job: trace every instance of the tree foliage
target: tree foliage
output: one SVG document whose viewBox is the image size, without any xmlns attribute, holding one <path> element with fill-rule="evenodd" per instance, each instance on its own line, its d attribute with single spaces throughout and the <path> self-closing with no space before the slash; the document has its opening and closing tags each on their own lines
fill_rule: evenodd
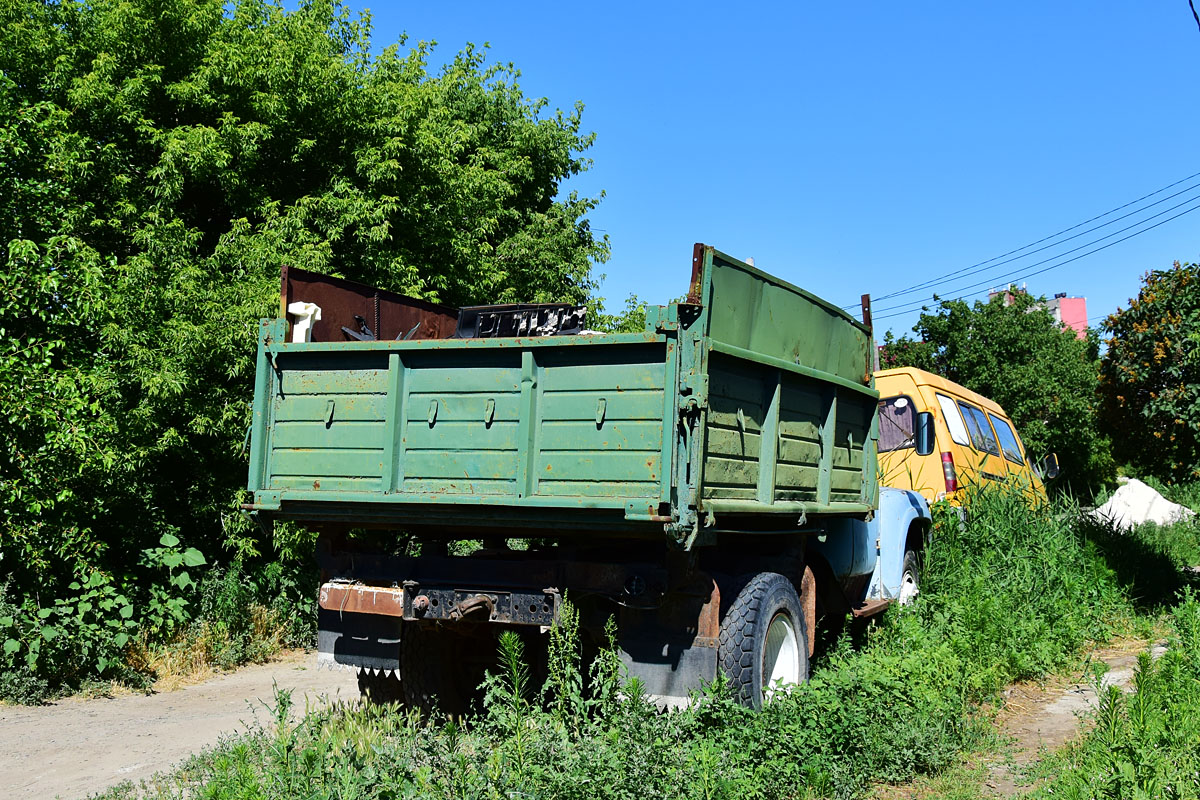
<svg viewBox="0 0 1200 800">
<path fill-rule="evenodd" d="M 1107 350 L 1101 363 L 1101 392 L 1104 417 L 1111 430 L 1116 454 L 1145 473 L 1169 481 L 1200 479 L 1200 265 L 1175 263 L 1171 269 L 1151 271 L 1145 277 L 1137 298 L 1105 320 Z"/>
<path fill-rule="evenodd" d="M 469 46 L 442 69 L 431 72 L 426 42 L 404 51 L 404 40 L 372 56 L 369 23 L 334 0 L 306 0 L 294 12 L 265 0 L 13 0 L 0 7 L 0 239 L 6 264 L 0 279 L 0 393 L 6 422 L 0 468 L 0 587 L 36 606 L 97 569 L 119 582 L 132 580 L 145 553 L 166 535 L 212 554 L 227 546 L 251 555 L 265 545 L 236 511 L 246 468 L 240 450 L 249 417 L 256 319 L 276 313 L 279 269 L 284 262 L 451 304 L 517 301 L 586 301 L 595 289 L 591 266 L 607 258 L 607 241 L 592 234 L 586 216 L 598 200 L 559 192 L 562 181 L 590 166 L 582 155 L 594 138 L 581 128 L 581 105 L 564 112 L 523 94 L 513 65 L 488 64 L 484 52 Z"/>
<path fill-rule="evenodd" d="M 915 366 L 943 376 L 999 403 L 1012 417 L 1032 458 L 1057 453 L 1064 481 L 1080 492 L 1095 488 L 1112 474 L 1113 466 L 1109 442 L 1099 429 L 1097 386 L 1098 341 L 1093 333 L 1083 340 L 1055 321 L 1039 300 L 1023 293 L 1015 293 L 1009 306 L 999 296 L 988 302 L 941 301 L 936 311 L 923 313 L 913 330 L 918 338 L 886 336 L 881 367 Z"/>
</svg>

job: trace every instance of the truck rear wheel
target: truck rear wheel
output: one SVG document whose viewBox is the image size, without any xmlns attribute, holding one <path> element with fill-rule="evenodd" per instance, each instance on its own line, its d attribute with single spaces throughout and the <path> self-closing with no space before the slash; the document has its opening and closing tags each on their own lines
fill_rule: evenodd
<svg viewBox="0 0 1200 800">
<path fill-rule="evenodd" d="M 765 572 L 752 577 L 740 591 L 721 622 L 718 646 L 718 659 L 723 672 L 732 685 L 736 697 L 742 704 L 760 709 L 778 687 L 800 683 L 808 678 L 807 630 L 800 599 L 791 581 L 781 574 Z"/>
<path fill-rule="evenodd" d="M 388 675 L 384 673 L 373 673 L 365 668 L 357 671 L 357 680 L 360 696 L 365 700 L 378 705 L 396 703 L 404 701 L 399 675 L 395 673 Z"/>
</svg>

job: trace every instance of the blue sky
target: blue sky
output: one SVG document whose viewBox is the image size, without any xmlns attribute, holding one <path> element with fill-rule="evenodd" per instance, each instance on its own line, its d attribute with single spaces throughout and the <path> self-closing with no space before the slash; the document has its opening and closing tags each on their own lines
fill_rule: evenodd
<svg viewBox="0 0 1200 800">
<path fill-rule="evenodd" d="M 1012 251 L 1200 172 L 1199 33 L 1186 2 L 853 3 L 369 3 L 347 0 L 353 9 L 371 9 L 376 46 L 383 47 L 407 32 L 410 41 L 437 40 L 435 59 L 448 59 L 467 42 L 490 43 L 490 59 L 518 66 L 524 91 L 565 109 L 582 100 L 585 127 L 598 133 L 593 169 L 567 186 L 587 194 L 608 193 L 591 221 L 612 240 L 602 291 L 613 310 L 631 292 L 658 304 L 685 293 L 692 242 L 704 241 L 842 305 L 868 292 L 878 297 Z M 1089 317 L 1098 318 L 1127 303 L 1147 270 L 1200 259 L 1200 213 L 1186 215 L 1081 259 L 1025 280 L 1031 293 L 1087 296 Z M 1189 187 L 1199 187 L 1085 236 L 970 277 L 939 282 L 925 291 L 876 303 L 877 327 L 907 332 L 919 312 L 902 310 L 936 290 L 953 298 L 968 284 L 1005 281 L 1058 262 L 1030 265 L 1133 224 L 1136 228 L 1057 259 L 1070 258 L 1198 205 L 1189 204 L 1139 225 L 1141 220 L 1200 194 L 1200 176 L 1069 233 L 1078 233 Z M 986 296 L 986 284 L 967 296 Z"/>
</svg>

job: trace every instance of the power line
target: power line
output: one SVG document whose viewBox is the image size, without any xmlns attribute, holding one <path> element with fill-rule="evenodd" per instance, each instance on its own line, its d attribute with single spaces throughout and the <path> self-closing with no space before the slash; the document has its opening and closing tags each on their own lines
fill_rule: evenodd
<svg viewBox="0 0 1200 800">
<path fill-rule="evenodd" d="M 994 260 L 992 258 L 990 267 L 977 269 L 967 268 L 958 271 L 961 277 L 966 277 L 984 272 L 988 269 L 1010 263 L 1049 249 L 1057 247 L 1060 245 L 1078 238 L 1087 234 L 1104 228 L 1142 212 L 1150 208 L 1198 188 L 1200 188 L 1200 182 L 1185 189 L 1163 198 L 1155 202 L 1129 212 L 1104 223 L 1082 231 L 1064 239 L 1045 245 L 1041 247 L 1011 258 L 1000 260 L 1004 256 L 997 256 Z M 932 279 L 921 284 L 916 285 L 907 289 L 891 293 L 877 299 L 884 300 L 914 293 L 930 287 L 941 281 L 941 278 L 937 279 Z M 1032 244 L 1020 249 L 1025 249 L 1033 246 Z M 1193 197 L 1186 201 L 1185 203 L 1197 198 Z M 1153 215 L 1145 219 L 1154 219 Z M 1038 241 L 1046 241 L 1046 238 Z M 980 262 L 986 264 L 991 262 Z M 1020 251 L 1010 251 L 1014 253 Z M 1046 237 L 1050 239 L 1055 237 Z M 1065 251 L 1069 253 L 1074 251 Z M 949 275 L 955 273 L 947 273 Z M 1172 208 L 1179 207 L 1178 205 Z"/>
<path fill-rule="evenodd" d="M 1160 222 L 1114 241 L 1056 264 L 1013 278 L 1007 279 L 1009 283 L 1026 279 L 1060 267 L 1078 260 L 1142 234 L 1192 212 L 1200 209 L 1200 203 Z M 929 301 L 922 301 L 917 304 L 902 310 L 895 307 L 888 309 L 894 312 L 890 314 L 873 315 L 873 319 L 880 320 L 903 315 L 927 303 Z M 987 281 L 958 289 L 966 293 L 950 300 L 961 300 L 973 293 L 966 290 L 988 285 Z M 1094 241 L 1102 241 L 1107 236 Z M 1047 263 L 1043 261 L 1038 263 Z"/>
<path fill-rule="evenodd" d="M 1138 227 L 1153 219 L 1157 218 L 1188 204 L 1200 199 L 1199 194 L 1158 213 L 1145 218 L 1135 223 L 1079 246 L 1021 268 L 1025 269 L 1040 266 L 1061 257 L 1078 251 L 1109 238 Z M 964 287 L 949 289 L 948 291 L 963 291 L 972 287 L 1011 281 L 1013 272 L 1006 276 L 995 276 L 982 282 Z M 877 311 L 884 312 L 899 309 L 899 305 L 881 308 Z M 1158 227 L 1157 224 L 1146 228 L 1142 232 Z M 905 305 L 913 306 L 912 301 L 906 301 Z M 918 306 L 927 301 L 917 301 Z M 1171 217 L 1165 222 L 1177 217 Z"/>
<path fill-rule="evenodd" d="M 1005 258 L 1016 254 L 1070 232 L 1161 193 L 1178 185 L 1200 176 L 1200 171 L 1176 181 L 1138 198 L 1051 235 L 981 262 L 955 270 L 898 291 L 887 294 L 875 299 L 882 300 L 904 295 L 933 285 L 939 282 L 983 267 Z M 1165 201 L 1197 188 L 1197 184 L 1153 203 L 1140 210 L 1144 210 Z M 1136 210 L 1090 230 L 1097 230 L 1139 212 Z M 1088 230 L 1075 235 L 1064 241 L 1068 241 L 1092 231 Z M 857 308 L 857 302 L 842 307 L 846 309 Z M 1034 252 L 1039 252 L 1055 245 L 1048 245 Z"/>
</svg>

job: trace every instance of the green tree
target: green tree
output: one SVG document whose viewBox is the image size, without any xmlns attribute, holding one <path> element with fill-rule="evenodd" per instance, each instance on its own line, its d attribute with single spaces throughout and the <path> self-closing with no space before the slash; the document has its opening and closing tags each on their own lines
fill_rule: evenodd
<svg viewBox="0 0 1200 800">
<path fill-rule="evenodd" d="M 43 605 L 94 567 L 123 584 L 135 585 L 143 555 L 166 535 L 213 555 L 227 547 L 251 557 L 269 544 L 236 512 L 246 468 L 240 450 L 248 420 L 257 318 L 276 314 L 279 266 L 287 263 L 450 304 L 520 301 L 588 301 L 596 287 L 591 268 L 608 257 L 607 240 L 593 234 L 586 217 L 599 200 L 559 191 L 564 180 L 588 168 L 593 135 L 581 129 L 581 105 L 561 112 L 522 93 L 514 66 L 487 63 L 485 52 L 468 46 L 443 68 L 428 70 L 431 45 L 397 43 L 372 56 L 369 18 L 353 15 L 337 0 L 308 0 L 289 12 L 276 0 L 11 0 L 0 7 L 0 242 L 5 263 L 0 282 L 0 391 L 6 422 L 0 456 L 0 574 L 0 587 L 26 604 Z"/>
<path fill-rule="evenodd" d="M 886 338 L 880 366 L 915 366 L 939 374 L 997 402 L 1011 415 L 1032 458 L 1052 452 L 1058 454 L 1063 480 L 1076 491 L 1089 492 L 1111 477 L 1113 466 L 1110 442 L 1100 431 L 1098 415 L 1098 340 L 1093 332 L 1081 340 L 1070 330 L 1062 327 L 1035 297 L 1015 292 L 1010 306 L 999 296 L 988 302 L 941 301 L 936 311 L 923 313 L 913 330 L 917 337 Z"/>
<path fill-rule="evenodd" d="M 1101 363 L 1101 390 L 1103 417 L 1111 433 L 1116 454 L 1145 473 L 1171 482 L 1200 478 L 1200 265 L 1175 263 L 1171 269 L 1152 271 L 1145 275 L 1137 298 L 1130 301 L 1129 307 L 1106 318 L 1107 349 Z"/>
</svg>

